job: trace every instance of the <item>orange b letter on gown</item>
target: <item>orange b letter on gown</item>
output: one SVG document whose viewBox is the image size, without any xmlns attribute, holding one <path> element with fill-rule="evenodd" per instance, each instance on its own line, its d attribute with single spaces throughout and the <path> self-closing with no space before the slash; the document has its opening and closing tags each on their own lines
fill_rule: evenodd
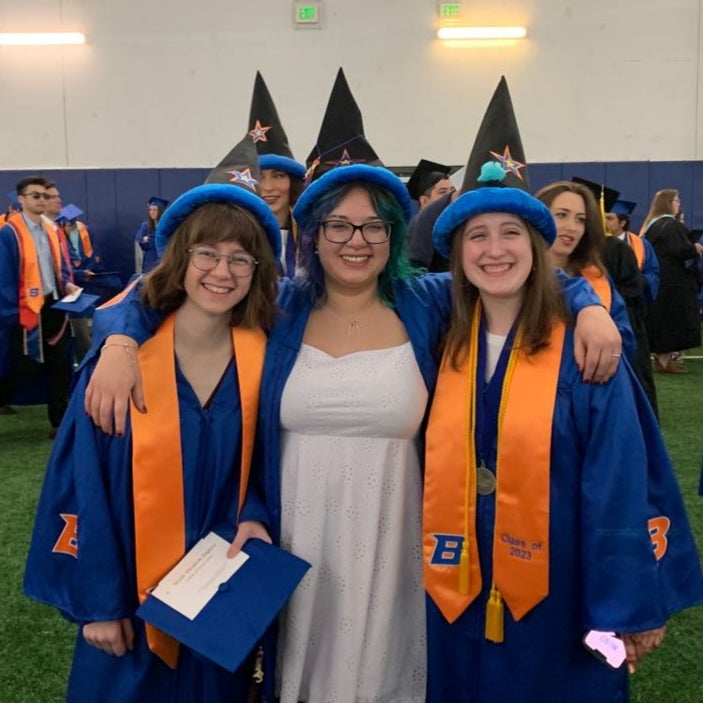
<svg viewBox="0 0 703 703">
<path fill-rule="evenodd" d="M 59 514 L 64 521 L 65 525 L 57 541 L 54 546 L 52 551 L 56 553 L 62 553 L 77 558 L 78 552 L 78 520 L 77 515 L 69 514 Z"/>
<path fill-rule="evenodd" d="M 648 528 L 651 540 L 653 545 L 655 558 L 659 560 L 665 555 L 668 545 L 667 534 L 670 527 L 670 519 L 664 516 L 659 516 L 648 521 Z"/>
</svg>

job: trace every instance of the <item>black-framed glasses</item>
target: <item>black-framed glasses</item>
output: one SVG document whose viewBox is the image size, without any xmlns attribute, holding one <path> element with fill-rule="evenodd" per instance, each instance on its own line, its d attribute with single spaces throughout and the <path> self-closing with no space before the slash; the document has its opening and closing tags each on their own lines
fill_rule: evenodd
<svg viewBox="0 0 703 703">
<path fill-rule="evenodd" d="M 370 244 L 382 244 L 390 238 L 392 226 L 391 224 L 383 221 L 374 221 L 365 223 L 361 225 L 355 225 L 350 222 L 343 220 L 335 220 L 331 219 L 320 223 L 324 237 L 331 243 L 345 243 L 351 240 L 354 235 L 355 231 L 359 230 L 363 239 Z"/>
<path fill-rule="evenodd" d="M 220 254 L 212 249 L 202 248 L 191 248 L 187 250 L 191 255 L 191 260 L 194 266 L 202 271 L 212 271 L 218 266 L 221 259 L 224 259 L 227 263 L 229 271 L 236 277 L 246 277 L 251 276 L 258 262 L 255 258 L 248 254 L 244 253 L 238 253 L 230 255 Z"/>
<path fill-rule="evenodd" d="M 20 194 L 21 196 L 30 198 L 34 200 L 38 200 L 42 199 L 46 200 L 50 199 L 49 193 L 41 193 L 34 191 L 30 192 Z"/>
</svg>

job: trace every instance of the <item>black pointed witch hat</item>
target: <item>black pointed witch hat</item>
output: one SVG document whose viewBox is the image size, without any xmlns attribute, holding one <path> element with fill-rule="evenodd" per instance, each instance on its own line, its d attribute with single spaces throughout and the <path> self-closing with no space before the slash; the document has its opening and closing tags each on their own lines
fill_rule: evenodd
<svg viewBox="0 0 703 703">
<path fill-rule="evenodd" d="M 308 169 L 306 180 L 314 180 L 335 167 L 356 164 L 364 164 L 372 166 L 384 166 L 365 136 L 361 112 L 348 84 L 342 68 L 340 68 L 330 95 L 317 141 L 306 161 Z"/>
<path fill-rule="evenodd" d="M 502 76 L 488 106 L 480 126 L 468 160 L 461 189 L 462 193 L 472 190 L 480 186 L 479 178 L 482 166 L 490 161 L 497 161 L 506 173 L 503 186 L 529 191 L 529 183 L 525 155 L 506 79 Z"/>
<path fill-rule="evenodd" d="M 288 140 L 272 98 L 261 73 L 257 70 L 250 110 L 248 135 L 253 142 L 259 157 L 259 165 L 261 169 L 270 168 L 280 170 L 298 178 L 303 178 L 305 174 L 305 167 L 294 159 Z"/>
</svg>

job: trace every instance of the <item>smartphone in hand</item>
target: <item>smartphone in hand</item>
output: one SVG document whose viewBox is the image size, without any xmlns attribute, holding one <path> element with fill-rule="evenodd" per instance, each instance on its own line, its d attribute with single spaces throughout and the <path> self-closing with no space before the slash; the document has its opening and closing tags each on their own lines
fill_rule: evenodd
<svg viewBox="0 0 703 703">
<path fill-rule="evenodd" d="M 623 640 L 614 633 L 591 630 L 584 637 L 583 641 L 586 649 L 603 662 L 614 669 L 621 667 L 626 660 L 626 650 Z"/>
</svg>

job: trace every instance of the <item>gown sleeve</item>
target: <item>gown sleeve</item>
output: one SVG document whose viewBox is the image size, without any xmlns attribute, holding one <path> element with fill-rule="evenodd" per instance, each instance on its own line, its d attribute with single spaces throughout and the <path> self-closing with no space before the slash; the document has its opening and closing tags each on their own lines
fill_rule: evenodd
<svg viewBox="0 0 703 703">
<path fill-rule="evenodd" d="M 142 303 L 140 293 L 140 284 L 133 285 L 119 302 L 109 302 L 97 309 L 94 315 L 92 328 L 93 342 L 92 350 L 93 354 L 101 347 L 107 336 L 114 334 L 121 334 L 131 337 L 140 345 L 152 336 L 158 328 L 165 316 L 163 312 L 147 307 Z"/>
<path fill-rule="evenodd" d="M 605 385 L 584 384 L 577 378 L 574 383 L 573 413 L 577 430 L 583 443 L 584 453 L 581 477 L 581 514 L 584 621 L 586 628 L 626 633 L 643 631 L 662 626 L 674 612 L 701 602 L 703 598 L 703 583 L 698 556 L 673 470 L 651 407 L 627 363 L 621 363 L 614 378 Z"/>
<path fill-rule="evenodd" d="M 133 539 L 131 497 L 131 453 L 128 440 L 108 437 L 95 428 L 83 410 L 82 401 L 89 374 L 84 367 L 54 445 L 47 468 L 37 510 L 26 566 L 23 589 L 27 596 L 58 609 L 68 620 L 79 623 L 130 617 L 136 608 L 136 593 L 128 566 Z"/>
</svg>

